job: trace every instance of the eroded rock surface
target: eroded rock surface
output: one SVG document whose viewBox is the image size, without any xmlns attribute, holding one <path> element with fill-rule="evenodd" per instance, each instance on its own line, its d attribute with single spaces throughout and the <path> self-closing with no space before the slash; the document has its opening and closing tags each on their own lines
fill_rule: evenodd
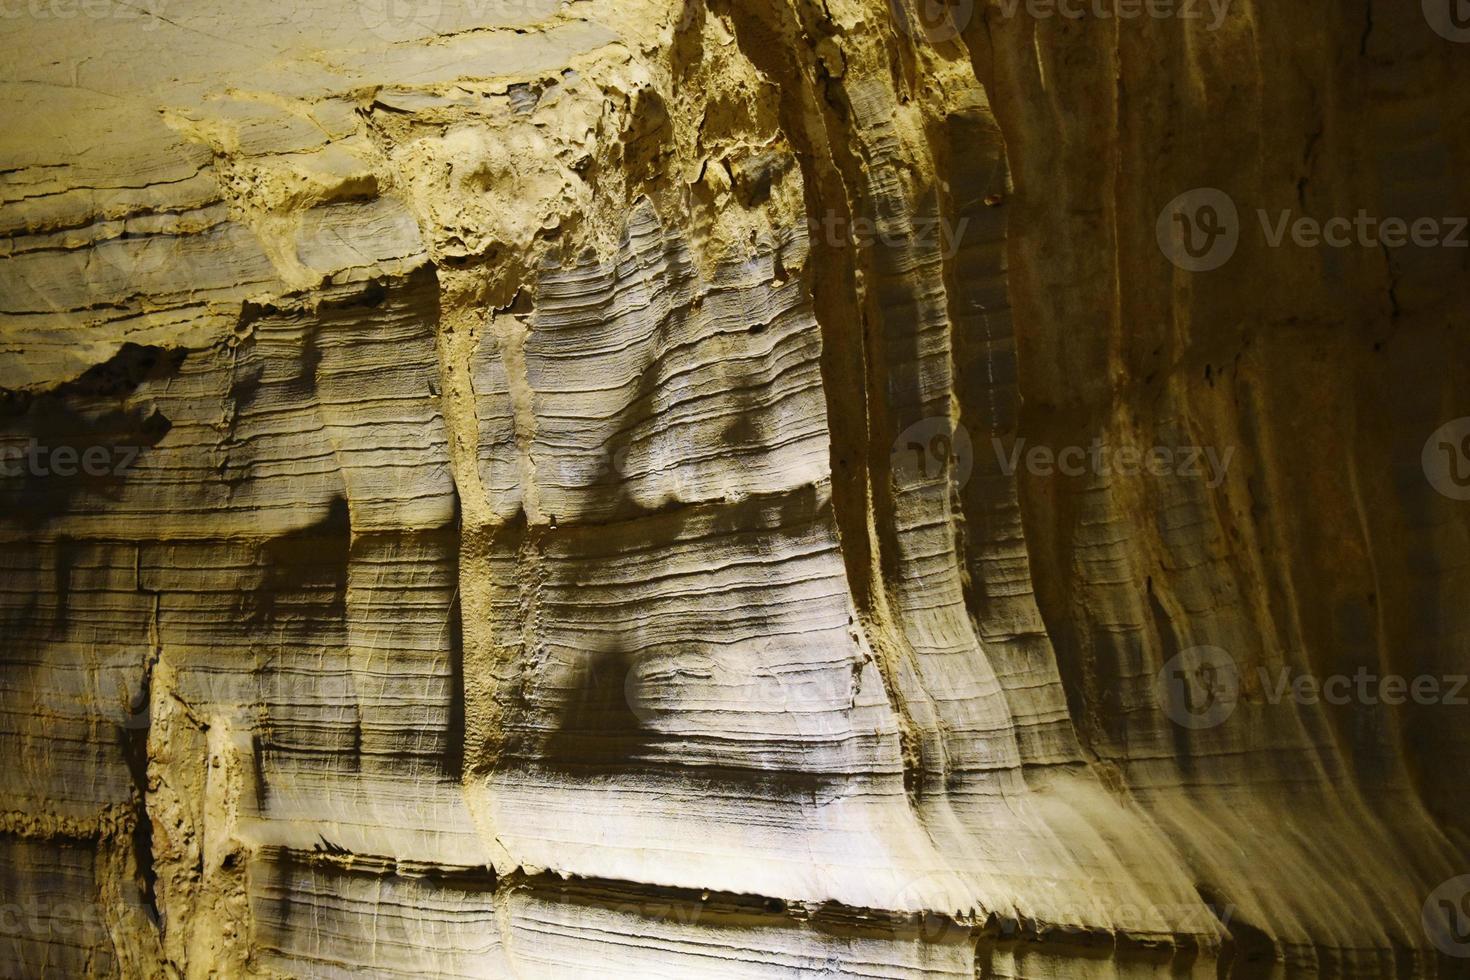
<svg viewBox="0 0 1470 980">
<path fill-rule="evenodd" d="M 1470 710 L 1455 680 L 1470 667 L 1470 426 L 1469 249 L 1453 244 L 1455 216 L 1470 213 L 1470 46 L 1432 4 L 1223 1 L 1128 18 L 1033 3 L 909 0 L 538 0 L 179 3 L 38 5 L 6 12 L 0 275 L 0 609 L 5 667 L 0 679 L 0 974 L 8 977 L 829 976 L 892 977 L 1457 976 L 1470 969 Z M 1442 240 L 1317 246 L 1271 238 L 1282 211 L 1295 218 L 1435 218 Z M 1435 681 L 1434 697 L 1384 696 L 1383 678 Z"/>
</svg>

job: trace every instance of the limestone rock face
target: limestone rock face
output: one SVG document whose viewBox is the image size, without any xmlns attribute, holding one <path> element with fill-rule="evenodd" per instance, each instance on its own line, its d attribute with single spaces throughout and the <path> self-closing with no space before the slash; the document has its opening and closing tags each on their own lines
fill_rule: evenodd
<svg viewBox="0 0 1470 980">
<path fill-rule="evenodd" d="M 3 12 L 0 303 L 0 977 L 1408 977 L 1470 974 L 1470 249 L 1470 33 L 1451 2 L 1040 3 L 1035 0 L 245 0 L 235 4 L 41 0 Z"/>
</svg>

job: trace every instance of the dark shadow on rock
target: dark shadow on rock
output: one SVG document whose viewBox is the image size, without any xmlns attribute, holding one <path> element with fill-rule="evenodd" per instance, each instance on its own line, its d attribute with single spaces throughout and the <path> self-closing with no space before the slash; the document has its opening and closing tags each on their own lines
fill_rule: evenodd
<svg viewBox="0 0 1470 980">
<path fill-rule="evenodd" d="M 309 633 L 324 623 L 344 621 L 351 534 L 350 514 L 346 499 L 338 495 L 332 499 L 324 516 L 311 525 L 266 541 L 260 549 L 261 576 L 257 587 L 242 597 L 246 605 L 247 621 L 252 627 L 295 628 Z"/>
<path fill-rule="evenodd" d="M 143 452 L 157 445 L 169 432 L 173 423 L 145 399 L 135 397 L 140 386 L 176 375 L 185 358 L 185 352 L 125 343 L 113 357 L 75 379 L 44 392 L 0 390 L 0 444 L 6 457 L 0 467 L 0 511 L 10 523 L 32 530 L 76 508 L 80 500 L 117 501 L 130 472 Z"/>
</svg>

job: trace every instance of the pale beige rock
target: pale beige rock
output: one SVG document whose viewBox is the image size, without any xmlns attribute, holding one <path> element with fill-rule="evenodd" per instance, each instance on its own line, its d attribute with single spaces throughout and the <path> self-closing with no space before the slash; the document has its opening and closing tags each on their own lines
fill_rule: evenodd
<svg viewBox="0 0 1470 980">
<path fill-rule="evenodd" d="M 227 5 L 37 5 L 6 11 L 9 124 L 0 131 L 0 448 L 48 447 L 0 473 L 1 745 L 13 764 L 0 785 L 0 976 L 124 977 L 853 976 L 872 977 L 1457 976 L 1470 947 L 1435 925 L 1443 884 L 1469 872 L 1466 706 L 1308 703 L 1272 693 L 1280 673 L 1452 678 L 1470 671 L 1469 504 L 1437 489 L 1432 432 L 1466 415 L 1466 248 L 1270 248 L 1255 214 L 1448 216 L 1470 212 L 1470 47 L 1438 35 L 1418 4 L 1296 9 L 1249 0 L 1141 20 L 1050 15 L 1033 4 L 867 0 L 518 0 Z M 1240 212 L 1236 254 L 1211 272 L 1179 268 L 1156 237 L 1174 197 L 1219 187 Z M 1094 441 L 1135 450 L 1198 448 L 1200 466 L 1124 475 L 1091 462 Z M 1211 676 L 1239 680 L 1239 696 L 1193 714 Z"/>
</svg>

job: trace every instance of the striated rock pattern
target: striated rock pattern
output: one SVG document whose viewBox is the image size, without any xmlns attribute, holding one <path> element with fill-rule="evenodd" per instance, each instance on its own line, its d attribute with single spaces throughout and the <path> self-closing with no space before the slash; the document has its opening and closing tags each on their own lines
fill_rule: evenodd
<svg viewBox="0 0 1470 980">
<path fill-rule="evenodd" d="M 35 0 L 3 11 L 0 291 L 0 977 L 1453 977 L 1470 970 L 1470 325 L 1470 28 L 1452 2 L 954 0 L 334 0 L 237 3 Z"/>
</svg>

